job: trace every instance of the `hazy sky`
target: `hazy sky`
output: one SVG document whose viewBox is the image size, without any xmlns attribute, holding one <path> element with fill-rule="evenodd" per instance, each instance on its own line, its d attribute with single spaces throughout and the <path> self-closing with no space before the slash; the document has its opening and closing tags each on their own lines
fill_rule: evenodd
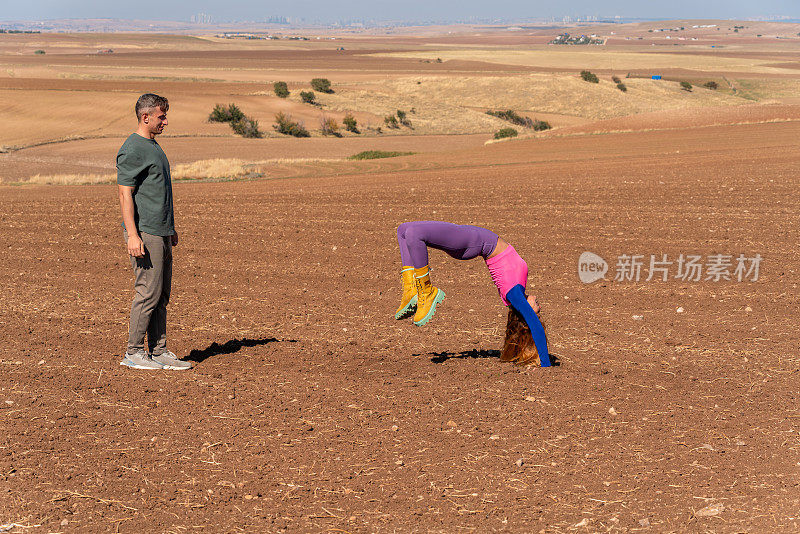
<svg viewBox="0 0 800 534">
<path fill-rule="evenodd" d="M 1 0 L 0 20 L 36 20 L 58 18 L 115 18 L 161 20 L 188 20 L 191 15 L 201 12 L 209 14 L 216 20 L 262 20 L 271 16 L 301 17 L 307 20 L 333 21 L 345 19 L 408 20 L 463 20 L 471 17 L 488 18 L 538 18 L 593 15 L 604 17 L 617 15 L 630 18 L 741 18 L 764 16 L 787 16 L 800 19 L 800 0 L 674 0 L 665 3 L 646 0 L 442 0 L 281 0 L 135 0 L 127 2 L 115 2 L 107 0 Z"/>
</svg>

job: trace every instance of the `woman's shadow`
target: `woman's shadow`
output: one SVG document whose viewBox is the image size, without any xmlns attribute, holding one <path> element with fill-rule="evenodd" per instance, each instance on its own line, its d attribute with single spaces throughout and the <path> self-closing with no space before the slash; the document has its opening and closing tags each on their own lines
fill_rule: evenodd
<svg viewBox="0 0 800 534">
<path fill-rule="evenodd" d="M 502 351 L 493 349 L 489 350 L 483 349 L 472 349 L 459 352 L 446 352 L 432 353 L 426 354 L 432 356 L 430 360 L 432 363 L 439 364 L 444 363 L 451 359 L 465 359 L 472 358 L 476 359 L 495 358 L 499 359 Z M 560 362 L 557 355 L 550 353 L 551 365 L 555 366 L 559 366 Z M 420 354 L 415 354 L 412 356 L 423 356 Z"/>
<path fill-rule="evenodd" d="M 438 364 L 443 363 L 451 359 L 460 359 L 473 358 L 477 359 L 490 358 L 500 358 L 500 351 L 498 350 L 471 349 L 466 351 L 456 352 L 437 352 L 426 354 L 431 356 L 431 362 Z M 421 354 L 416 354 L 413 356 L 421 356 Z"/>
<path fill-rule="evenodd" d="M 243 348 L 247 348 L 259 346 L 281 341 L 293 343 L 297 340 L 281 340 L 274 338 L 265 338 L 255 339 L 249 338 L 237 339 L 233 339 L 221 344 L 214 342 L 204 349 L 193 349 L 184 360 L 200 363 L 211 357 L 221 355 L 231 354 L 237 352 Z"/>
</svg>

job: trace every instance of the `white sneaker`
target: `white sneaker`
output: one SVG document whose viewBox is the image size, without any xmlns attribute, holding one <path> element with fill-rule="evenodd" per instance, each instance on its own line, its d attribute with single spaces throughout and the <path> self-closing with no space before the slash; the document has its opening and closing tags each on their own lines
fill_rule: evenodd
<svg viewBox="0 0 800 534">
<path fill-rule="evenodd" d="M 120 364 L 126 366 L 136 369 L 163 369 L 164 365 L 163 364 L 153 360 L 143 349 L 132 354 L 126 352 Z"/>
<path fill-rule="evenodd" d="M 164 369 L 171 370 L 186 370 L 192 368 L 192 363 L 178 359 L 176 355 L 168 350 L 160 354 L 152 356 L 152 361 L 163 366 Z"/>
</svg>

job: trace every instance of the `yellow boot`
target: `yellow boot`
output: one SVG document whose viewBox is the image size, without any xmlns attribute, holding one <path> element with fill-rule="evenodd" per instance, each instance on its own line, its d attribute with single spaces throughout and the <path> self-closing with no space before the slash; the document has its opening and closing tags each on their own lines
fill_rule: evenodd
<svg viewBox="0 0 800 534">
<path fill-rule="evenodd" d="M 401 303 L 396 312 L 395 318 L 399 320 L 413 315 L 416 310 L 418 300 L 416 286 L 414 280 L 414 268 L 410 266 L 403 266 L 401 271 L 402 289 Z"/>
<path fill-rule="evenodd" d="M 417 326 L 423 326 L 433 317 L 437 305 L 445 299 L 445 293 L 431 284 L 429 273 L 429 266 L 420 268 L 415 268 L 414 274 L 417 296 L 417 308 L 414 317 L 414 324 Z"/>
</svg>

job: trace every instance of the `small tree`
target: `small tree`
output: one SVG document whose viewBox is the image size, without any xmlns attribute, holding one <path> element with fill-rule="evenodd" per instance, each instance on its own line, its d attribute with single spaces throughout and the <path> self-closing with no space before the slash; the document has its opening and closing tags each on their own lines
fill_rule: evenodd
<svg viewBox="0 0 800 534">
<path fill-rule="evenodd" d="M 397 118 L 393 115 L 389 115 L 384 118 L 384 122 L 387 127 L 395 129 L 399 128 L 399 124 Z"/>
<path fill-rule="evenodd" d="M 583 70 L 580 74 L 581 78 L 585 81 L 592 83 L 599 83 L 599 80 L 597 76 L 593 73 L 587 70 Z"/>
<path fill-rule="evenodd" d="M 627 87 L 624 83 L 620 82 L 615 86 L 622 92 L 627 92 Z"/>
<path fill-rule="evenodd" d="M 313 78 L 310 83 L 313 89 L 319 92 L 326 93 L 331 93 L 335 92 L 331 89 L 331 83 L 329 79 L 323 78 Z"/>
<path fill-rule="evenodd" d="M 681 81 L 680 84 L 681 88 L 686 91 L 691 92 L 692 90 L 692 86 L 689 82 L 685 81 Z"/>
<path fill-rule="evenodd" d="M 306 103 L 312 104 L 316 104 L 315 97 L 315 93 L 312 91 L 301 91 L 300 96 L 303 102 Z"/>
<path fill-rule="evenodd" d="M 246 138 L 261 138 L 263 135 L 258 126 L 258 121 L 246 116 L 238 120 L 230 123 L 231 127 L 236 134 Z"/>
<path fill-rule="evenodd" d="M 287 98 L 290 94 L 288 88 L 287 83 L 283 81 L 279 81 L 274 83 L 273 88 L 274 86 L 274 91 L 277 96 L 281 98 Z"/>
<path fill-rule="evenodd" d="M 309 133 L 302 124 L 292 120 L 291 116 L 287 115 L 282 112 L 275 115 L 275 123 L 272 127 L 279 133 L 296 137 L 310 137 Z"/>
<path fill-rule="evenodd" d="M 355 118 L 352 114 L 348 113 L 343 119 L 343 123 L 346 130 L 354 133 L 359 134 L 360 132 L 357 127 L 357 122 Z"/>
<path fill-rule="evenodd" d="M 34 51 L 35 54 L 40 55 L 44 55 L 46 53 L 45 50 L 39 49 L 38 49 Z"/>
<path fill-rule="evenodd" d="M 494 139 L 500 139 L 505 138 L 516 137 L 518 134 L 517 130 L 513 128 L 507 127 L 508 128 L 503 128 L 498 131 L 494 134 Z"/>
<path fill-rule="evenodd" d="M 616 76 L 612 76 L 612 80 L 615 84 L 619 84 L 621 82 L 620 78 Z"/>
<path fill-rule="evenodd" d="M 244 113 L 235 104 L 231 103 L 227 107 L 217 103 L 209 116 L 208 121 L 211 122 L 234 122 L 239 121 L 245 118 Z"/>
<path fill-rule="evenodd" d="M 704 84 L 704 86 L 708 89 L 713 90 L 717 90 L 718 88 L 718 83 L 714 81 L 709 81 Z"/>
<path fill-rule="evenodd" d="M 341 137 L 341 133 L 339 131 L 339 126 L 335 119 L 331 117 L 322 116 L 320 119 L 320 128 L 323 135 L 331 135 L 337 137 Z"/>
</svg>

